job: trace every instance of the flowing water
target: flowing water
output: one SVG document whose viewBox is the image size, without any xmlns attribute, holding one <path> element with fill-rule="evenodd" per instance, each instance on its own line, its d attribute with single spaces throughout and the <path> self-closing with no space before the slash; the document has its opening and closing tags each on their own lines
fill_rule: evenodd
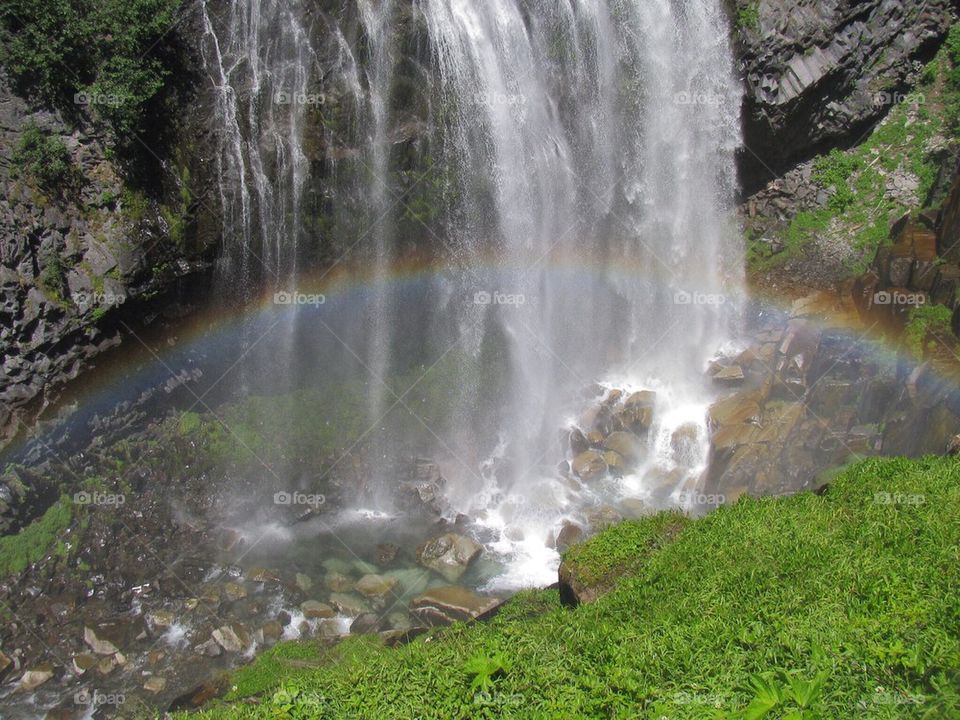
<svg viewBox="0 0 960 720">
<path fill-rule="evenodd" d="M 694 485 L 706 459 L 704 364 L 733 333 L 742 261 L 730 215 L 736 185 L 733 155 L 738 145 L 740 100 L 722 2 L 671 0 L 358 0 L 356 8 L 328 14 L 301 4 L 234 0 L 215 16 L 204 2 L 206 68 L 217 97 L 220 192 L 229 246 L 223 260 L 223 284 L 292 292 L 308 287 L 310 244 L 335 246 L 337 225 L 316 230 L 319 215 L 362 218 L 327 263 L 363 268 L 370 291 L 341 328 L 323 307 L 294 305 L 283 317 L 284 337 L 260 357 L 264 372 L 296 388 L 340 365 L 351 367 L 364 380 L 369 431 L 364 434 L 374 488 L 362 502 L 391 512 L 389 457 L 402 452 L 399 429 L 415 428 L 429 453 L 443 463 L 450 513 L 463 512 L 499 537 L 490 547 L 514 564 L 498 582 L 508 587 L 545 579 L 555 555 L 543 543 L 562 519 L 612 496 L 650 496 L 648 477 L 674 473 L 674 492 Z M 575 488 L 554 470 L 566 451 L 556 438 L 586 407 L 582 389 L 598 381 L 623 389 L 657 389 L 657 408 L 645 458 L 636 471 L 610 484 Z M 442 423 L 427 419 L 404 401 L 409 388 L 451 358 L 455 366 Z M 433 272 L 413 293 L 396 281 L 396 267 L 410 256 L 425 257 Z M 335 349 L 321 361 L 304 350 L 307 336 L 321 332 Z M 672 436 L 682 427 L 696 440 L 679 468 Z M 309 155 L 321 126 L 324 163 Z M 304 201 L 322 184 L 324 203 Z M 315 50 L 317 34 L 327 34 L 323 51 Z M 654 504 L 677 503 L 676 492 Z"/>
</svg>

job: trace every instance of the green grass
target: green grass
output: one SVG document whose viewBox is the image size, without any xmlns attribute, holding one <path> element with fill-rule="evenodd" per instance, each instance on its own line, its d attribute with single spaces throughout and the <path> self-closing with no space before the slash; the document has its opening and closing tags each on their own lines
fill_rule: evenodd
<svg viewBox="0 0 960 720">
<path fill-rule="evenodd" d="M 825 496 L 805 494 L 775 499 L 746 499 L 688 524 L 673 540 L 653 552 L 598 602 L 572 610 L 559 607 L 557 591 L 534 591 L 517 595 L 492 621 L 441 629 L 400 648 L 386 649 L 369 637 L 354 638 L 327 649 L 312 641 L 279 645 L 233 675 L 233 690 L 223 701 L 199 714 L 199 718 L 651 718 L 960 718 L 960 521 L 960 463 L 945 457 L 918 460 L 870 459 L 840 471 Z M 614 527 L 570 554 L 603 570 L 608 564 L 645 552 L 661 517 Z"/>
<path fill-rule="evenodd" d="M 69 499 L 64 497 L 53 505 L 39 518 L 16 534 L 0 537 L 0 578 L 4 578 L 24 571 L 29 565 L 42 559 L 50 552 L 58 549 L 59 535 L 70 526 L 73 516 L 73 508 Z"/>
<path fill-rule="evenodd" d="M 754 30 L 759 29 L 759 2 L 756 0 L 752 0 L 739 9 L 737 13 L 737 27 L 743 29 Z"/>
<path fill-rule="evenodd" d="M 928 350 L 935 350 L 939 344 L 938 338 L 953 338 L 951 326 L 952 311 L 948 307 L 940 305 L 920 305 L 912 309 L 904 333 L 904 341 L 911 354 L 919 360 L 925 359 Z"/>
</svg>

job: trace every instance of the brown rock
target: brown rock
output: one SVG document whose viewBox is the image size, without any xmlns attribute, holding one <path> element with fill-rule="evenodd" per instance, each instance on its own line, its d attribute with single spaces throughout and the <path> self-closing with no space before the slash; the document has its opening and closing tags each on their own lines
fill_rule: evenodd
<svg viewBox="0 0 960 720">
<path fill-rule="evenodd" d="M 454 533 L 447 533 L 422 544 L 418 549 L 417 555 L 419 563 L 443 576 L 449 582 L 454 582 L 462 576 L 469 566 L 482 552 L 482 546 L 471 539 Z"/>
<path fill-rule="evenodd" d="M 604 449 L 617 453 L 624 459 L 627 466 L 632 466 L 640 460 L 643 452 L 643 444 L 639 438 L 633 433 L 622 431 L 612 433 L 604 440 Z"/>
<path fill-rule="evenodd" d="M 26 671 L 20 679 L 19 688 L 24 691 L 29 692 L 34 690 L 50 680 L 53 676 L 53 667 L 47 664 L 43 664 Z"/>
<path fill-rule="evenodd" d="M 578 455 L 586 451 L 590 448 L 590 442 L 579 428 L 573 428 L 569 434 L 569 446 L 570 450 L 574 455 Z"/>
<path fill-rule="evenodd" d="M 413 614 L 428 626 L 445 625 L 453 622 L 474 620 L 489 616 L 503 602 L 497 598 L 482 596 L 459 586 L 446 586 L 430 589 L 413 599 L 410 606 Z"/>
<path fill-rule="evenodd" d="M 576 524 L 569 521 L 565 521 L 556 538 L 556 550 L 561 553 L 571 546 L 583 540 L 584 536 L 584 532 L 583 528 Z"/>
<path fill-rule="evenodd" d="M 307 600 L 301 604 L 301 610 L 307 619 L 329 618 L 335 616 L 335 611 L 331 606 L 315 600 Z"/>
<path fill-rule="evenodd" d="M 573 472 L 583 480 L 587 481 L 595 479 L 603 475 L 607 470 L 607 466 L 601 453 L 595 450 L 589 450 L 580 454 L 573 460 L 572 467 Z"/>
</svg>

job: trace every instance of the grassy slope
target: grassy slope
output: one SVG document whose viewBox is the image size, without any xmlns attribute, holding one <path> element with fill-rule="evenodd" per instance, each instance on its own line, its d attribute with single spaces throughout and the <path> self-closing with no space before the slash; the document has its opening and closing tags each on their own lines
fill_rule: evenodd
<svg viewBox="0 0 960 720">
<path fill-rule="evenodd" d="M 556 591 L 521 593 L 491 622 L 443 629 L 399 649 L 383 649 L 371 638 L 356 638 L 326 650 L 311 642 L 280 645 L 234 676 L 234 689 L 226 701 L 202 713 L 203 718 L 330 717 L 417 718 L 488 717 L 549 718 L 599 717 L 688 718 L 720 717 L 817 718 L 960 718 L 960 464 L 951 459 L 883 460 L 867 460 L 840 473 L 824 498 L 809 494 L 777 499 L 747 499 L 687 525 L 674 541 L 652 552 L 613 592 L 592 605 L 569 610 L 558 607 Z M 614 527 L 577 552 L 579 562 L 604 564 L 609 553 L 626 558 L 632 546 L 646 551 L 651 535 L 639 523 Z"/>
</svg>

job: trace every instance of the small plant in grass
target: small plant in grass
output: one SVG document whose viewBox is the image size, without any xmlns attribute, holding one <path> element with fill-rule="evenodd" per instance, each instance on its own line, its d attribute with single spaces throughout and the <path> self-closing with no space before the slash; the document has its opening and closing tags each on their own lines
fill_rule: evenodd
<svg viewBox="0 0 960 720">
<path fill-rule="evenodd" d="M 471 679 L 470 688 L 483 692 L 491 690 L 497 678 L 509 672 L 511 665 L 510 660 L 501 651 L 489 656 L 484 654 L 476 655 L 468 660 L 464 667 Z"/>
</svg>

